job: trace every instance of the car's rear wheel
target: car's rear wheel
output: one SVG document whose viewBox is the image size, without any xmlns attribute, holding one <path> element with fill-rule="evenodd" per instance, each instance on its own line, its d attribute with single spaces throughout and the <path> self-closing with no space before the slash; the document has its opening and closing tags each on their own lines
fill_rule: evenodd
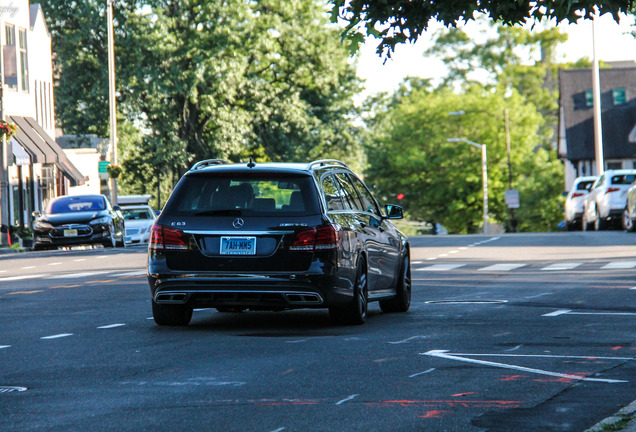
<svg viewBox="0 0 636 432">
<path fill-rule="evenodd" d="M 333 307 L 329 308 L 329 312 L 332 319 L 336 322 L 341 324 L 356 325 L 364 324 L 366 320 L 368 308 L 368 287 L 366 265 L 365 260 L 361 260 L 357 269 L 353 300 L 347 305 L 343 307 Z"/>
<path fill-rule="evenodd" d="M 634 221 L 632 219 L 627 208 L 625 208 L 622 214 L 621 223 L 622 223 L 622 227 L 625 231 L 629 232 L 633 232 L 635 227 Z"/>
<path fill-rule="evenodd" d="M 185 305 L 163 304 L 159 304 L 152 300 L 152 310 L 155 323 L 159 325 L 178 326 L 184 326 L 188 325 L 191 319 L 193 311 L 191 307 Z"/>
<path fill-rule="evenodd" d="M 383 312 L 405 312 L 409 309 L 411 301 L 411 292 L 412 288 L 411 281 L 410 260 L 408 254 L 403 258 L 400 275 L 396 287 L 396 296 L 389 300 L 384 300 L 380 301 L 380 307 Z"/>
</svg>

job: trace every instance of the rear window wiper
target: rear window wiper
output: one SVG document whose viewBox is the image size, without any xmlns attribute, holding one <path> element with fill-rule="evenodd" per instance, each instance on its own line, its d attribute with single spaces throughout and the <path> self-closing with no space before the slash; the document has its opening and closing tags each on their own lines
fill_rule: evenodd
<svg viewBox="0 0 636 432">
<path fill-rule="evenodd" d="M 210 210 L 198 212 L 194 213 L 195 216 L 207 216 L 216 215 L 237 216 L 241 216 L 241 210 L 237 209 L 223 209 L 221 210 Z"/>
</svg>

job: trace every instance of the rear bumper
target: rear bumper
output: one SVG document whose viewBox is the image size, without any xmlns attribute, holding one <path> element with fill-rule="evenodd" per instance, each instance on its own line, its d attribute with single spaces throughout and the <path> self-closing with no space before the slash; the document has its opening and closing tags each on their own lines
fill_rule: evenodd
<svg viewBox="0 0 636 432">
<path fill-rule="evenodd" d="M 194 275 L 184 278 L 150 274 L 148 280 L 153 301 L 162 304 L 187 304 L 193 308 L 200 307 L 236 308 L 259 310 L 275 310 L 305 308 L 323 308 L 347 304 L 353 300 L 353 287 L 338 287 L 334 277 L 322 275 L 242 275 L 217 275 L 213 277 L 200 275 Z"/>
</svg>

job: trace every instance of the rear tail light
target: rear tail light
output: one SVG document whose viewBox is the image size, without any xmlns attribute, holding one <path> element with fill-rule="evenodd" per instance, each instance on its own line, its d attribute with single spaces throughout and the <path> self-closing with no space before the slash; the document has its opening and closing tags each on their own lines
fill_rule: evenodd
<svg viewBox="0 0 636 432">
<path fill-rule="evenodd" d="M 290 246 L 290 250 L 295 251 L 307 251 L 331 249 L 337 248 L 341 242 L 341 236 L 342 230 L 340 226 L 336 225 L 329 225 L 320 227 L 308 229 L 297 233 Z"/>
<path fill-rule="evenodd" d="M 611 187 L 607 189 L 606 193 L 614 192 L 622 190 L 619 188 L 613 188 Z"/>
<path fill-rule="evenodd" d="M 155 224 L 152 228 L 150 236 L 149 249 L 160 250 L 188 250 L 189 247 L 184 234 L 183 231 Z"/>
<path fill-rule="evenodd" d="M 581 197 L 579 196 L 583 196 L 586 194 L 582 193 L 573 193 L 572 198 Z"/>
</svg>

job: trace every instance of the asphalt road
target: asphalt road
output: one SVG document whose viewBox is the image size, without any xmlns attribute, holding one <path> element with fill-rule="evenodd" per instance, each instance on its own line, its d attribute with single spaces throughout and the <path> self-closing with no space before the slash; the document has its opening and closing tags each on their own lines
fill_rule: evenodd
<svg viewBox="0 0 636 432">
<path fill-rule="evenodd" d="M 326 311 L 221 313 L 211 310 L 197 310 L 190 326 L 182 328 L 157 327 L 151 319 L 149 291 L 145 279 L 145 249 L 131 249 L 42 252 L 0 256 L 0 431 L 11 431 L 455 431 L 583 431 L 636 399 L 636 279 L 636 234 L 609 232 L 421 237 L 411 239 L 414 289 L 412 309 L 406 314 L 383 314 L 373 302 L 366 325 L 349 327 L 332 325 Z"/>
</svg>

